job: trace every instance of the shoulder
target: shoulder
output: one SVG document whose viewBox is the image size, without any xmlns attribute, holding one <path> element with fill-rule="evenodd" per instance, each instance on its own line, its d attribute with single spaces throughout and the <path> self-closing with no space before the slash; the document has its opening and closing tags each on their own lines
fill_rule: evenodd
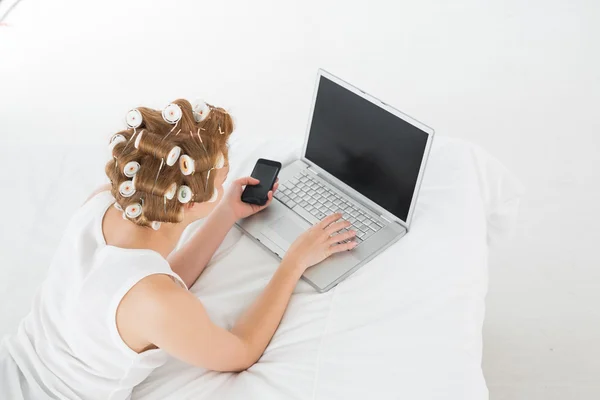
<svg viewBox="0 0 600 400">
<path fill-rule="evenodd" d="M 106 246 L 100 261 L 107 272 L 119 281 L 121 303 L 126 302 L 130 299 L 143 300 L 149 300 L 167 295 L 174 290 L 188 291 L 181 279 L 171 268 L 167 260 L 155 251 L 147 249 L 129 249 L 111 246 Z"/>
<path fill-rule="evenodd" d="M 160 273 L 155 273 L 147 276 L 134 285 L 130 291 L 140 295 L 148 295 L 154 298 L 159 298 L 162 296 L 169 295 L 170 293 L 177 292 L 181 289 L 183 289 L 175 280 L 171 275 Z"/>
<path fill-rule="evenodd" d="M 121 308 L 125 307 L 133 310 L 137 312 L 150 311 L 155 311 L 162 306 L 169 297 L 177 296 L 178 294 L 186 292 L 175 280 L 172 276 L 160 273 L 155 273 L 145 277 L 132 286 L 130 290 L 126 293 L 121 302 Z"/>
<path fill-rule="evenodd" d="M 121 278 L 121 285 L 129 291 L 136 285 L 150 278 L 150 281 L 155 281 L 157 276 L 162 276 L 174 282 L 178 282 L 179 278 L 172 270 L 168 261 L 155 251 L 150 249 L 123 248 L 111 245 L 106 245 L 99 254 L 97 261 L 107 272 L 110 271 L 115 274 L 114 278 Z"/>
<path fill-rule="evenodd" d="M 149 338 L 165 321 L 165 315 L 173 311 L 177 299 L 189 294 L 175 282 L 171 276 L 164 274 L 153 274 L 145 277 L 132 286 L 130 290 L 124 295 L 119 304 L 115 315 L 118 332 L 124 342 L 132 349 L 138 353 L 153 346 Z"/>
</svg>

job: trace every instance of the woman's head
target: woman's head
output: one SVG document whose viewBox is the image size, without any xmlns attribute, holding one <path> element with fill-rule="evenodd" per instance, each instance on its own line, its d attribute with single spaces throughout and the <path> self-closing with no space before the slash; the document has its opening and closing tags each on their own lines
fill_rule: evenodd
<svg viewBox="0 0 600 400">
<path fill-rule="evenodd" d="M 190 210 L 192 204 L 212 202 L 216 201 L 227 171 L 227 141 L 233 130 L 233 120 L 225 110 L 201 102 L 193 108 L 187 100 L 180 99 L 173 102 L 162 111 L 143 107 L 132 110 L 127 114 L 128 129 L 117 133 L 111 138 L 112 160 L 107 163 L 105 170 L 111 182 L 113 195 L 119 208 L 123 210 L 124 217 L 139 225 L 158 227 L 160 222 L 178 223 L 183 221 L 185 209 Z"/>
</svg>

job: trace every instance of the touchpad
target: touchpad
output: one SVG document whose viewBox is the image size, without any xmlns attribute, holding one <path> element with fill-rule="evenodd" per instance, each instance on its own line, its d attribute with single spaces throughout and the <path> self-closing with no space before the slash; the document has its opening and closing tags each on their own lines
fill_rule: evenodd
<svg viewBox="0 0 600 400">
<path fill-rule="evenodd" d="M 289 243 L 291 243 L 301 234 L 306 230 L 306 227 L 300 226 L 293 220 L 285 216 L 278 219 L 274 222 L 269 225 L 269 228 L 279 236 L 284 239 Z"/>
</svg>

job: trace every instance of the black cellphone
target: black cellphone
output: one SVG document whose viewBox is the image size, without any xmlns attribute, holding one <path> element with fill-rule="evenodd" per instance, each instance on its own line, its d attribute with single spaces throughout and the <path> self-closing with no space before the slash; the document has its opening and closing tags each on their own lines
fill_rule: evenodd
<svg viewBox="0 0 600 400">
<path fill-rule="evenodd" d="M 247 185 L 244 190 L 241 197 L 242 201 L 248 203 L 262 206 L 268 201 L 268 193 L 272 188 L 276 180 L 281 167 L 281 163 L 276 161 L 269 160 L 260 158 L 257 162 L 252 172 L 251 176 L 259 180 L 261 182 L 257 185 Z"/>
</svg>

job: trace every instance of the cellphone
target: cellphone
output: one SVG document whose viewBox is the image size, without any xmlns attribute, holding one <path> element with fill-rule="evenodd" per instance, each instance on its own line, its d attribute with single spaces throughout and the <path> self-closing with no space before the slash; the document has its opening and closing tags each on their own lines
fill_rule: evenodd
<svg viewBox="0 0 600 400">
<path fill-rule="evenodd" d="M 257 185 L 247 185 L 242 194 L 241 199 L 244 202 L 262 206 L 268 201 L 268 193 L 272 188 L 276 180 L 282 164 L 280 162 L 259 158 L 250 176 L 257 179 L 261 182 Z"/>
</svg>

